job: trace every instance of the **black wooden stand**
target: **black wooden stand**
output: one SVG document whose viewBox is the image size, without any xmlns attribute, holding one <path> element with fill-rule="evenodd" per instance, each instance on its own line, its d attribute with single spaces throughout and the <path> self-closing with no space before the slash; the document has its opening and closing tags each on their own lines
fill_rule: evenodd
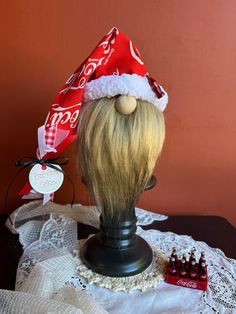
<svg viewBox="0 0 236 314">
<path fill-rule="evenodd" d="M 134 275 L 139 273 L 146 269 L 151 264 L 153 256 L 152 250 L 145 240 L 135 234 L 136 230 L 136 223 L 137 219 L 135 215 L 135 211 L 133 208 L 127 216 L 119 223 L 114 219 L 104 223 L 102 216 L 100 218 L 100 232 L 89 239 L 85 244 L 82 251 L 82 255 L 83 261 L 87 267 L 100 274 L 112 277 L 121 277 Z M 150 181 L 145 190 L 151 189 L 156 183 L 156 179 L 153 177 Z"/>
</svg>

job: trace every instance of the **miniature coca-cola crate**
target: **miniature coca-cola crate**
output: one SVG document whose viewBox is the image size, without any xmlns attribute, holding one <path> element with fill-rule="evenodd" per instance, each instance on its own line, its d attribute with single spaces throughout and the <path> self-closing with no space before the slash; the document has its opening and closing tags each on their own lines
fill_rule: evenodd
<svg viewBox="0 0 236 314">
<path fill-rule="evenodd" d="M 178 271 L 178 266 L 177 266 L 177 270 L 176 275 L 174 275 L 170 274 L 169 270 L 169 266 L 168 265 L 166 277 L 165 281 L 167 282 L 167 283 L 179 286 L 194 289 L 207 291 L 208 282 L 208 278 L 207 269 L 206 272 L 206 279 L 203 281 L 199 280 L 197 275 L 196 279 L 191 279 L 187 277 L 180 277 Z M 199 264 L 197 262 L 196 266 L 197 270 L 197 274 L 199 269 Z M 177 265 L 181 264 L 180 263 L 180 260 L 178 260 L 177 263 Z M 189 267 L 189 263 L 187 261 L 186 265 L 187 264 L 186 266 Z"/>
</svg>

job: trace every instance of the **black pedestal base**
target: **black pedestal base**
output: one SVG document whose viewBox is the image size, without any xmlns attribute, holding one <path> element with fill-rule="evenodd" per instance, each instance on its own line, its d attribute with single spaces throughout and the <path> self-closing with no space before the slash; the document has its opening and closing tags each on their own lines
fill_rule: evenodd
<svg viewBox="0 0 236 314">
<path fill-rule="evenodd" d="M 105 245 L 104 244 L 101 238 L 101 233 L 99 233 L 89 239 L 85 244 L 82 251 L 82 259 L 86 266 L 95 272 L 104 275 L 112 277 L 123 277 L 128 276 L 135 275 L 143 271 L 151 264 L 153 256 L 152 250 L 145 240 L 135 234 L 134 238 L 134 242 L 131 247 L 121 248 L 112 248 Z"/>
</svg>

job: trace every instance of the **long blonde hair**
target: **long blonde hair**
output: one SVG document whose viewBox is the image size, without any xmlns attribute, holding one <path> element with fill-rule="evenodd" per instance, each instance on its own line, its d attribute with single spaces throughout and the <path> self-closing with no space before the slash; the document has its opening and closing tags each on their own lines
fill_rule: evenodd
<svg viewBox="0 0 236 314">
<path fill-rule="evenodd" d="M 78 131 L 78 157 L 82 175 L 90 192 L 101 212 L 104 220 L 114 218 L 118 220 L 127 215 L 134 207 L 140 195 L 143 191 L 152 174 L 157 160 L 161 152 L 165 135 L 164 117 L 161 111 L 152 104 L 138 99 L 136 111 L 129 115 L 125 115 L 118 113 L 115 106 L 118 96 L 116 97 L 99 99 L 91 102 L 84 106 L 80 119 Z"/>
</svg>

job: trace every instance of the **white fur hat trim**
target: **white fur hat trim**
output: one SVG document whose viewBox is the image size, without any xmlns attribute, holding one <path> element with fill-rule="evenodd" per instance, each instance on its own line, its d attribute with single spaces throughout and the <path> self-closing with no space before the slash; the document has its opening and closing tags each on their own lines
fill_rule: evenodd
<svg viewBox="0 0 236 314">
<path fill-rule="evenodd" d="M 158 99 L 156 95 L 153 91 L 150 86 L 147 78 L 140 76 L 136 74 L 123 74 L 121 75 L 115 75 L 101 76 L 100 78 L 93 80 L 89 82 L 85 85 L 84 98 L 85 102 L 105 97 L 112 97 L 117 95 L 121 95 L 132 96 L 136 98 L 152 103 L 158 107 L 163 112 L 168 102 L 168 96 L 164 89 L 159 85 L 164 95 Z"/>
</svg>

